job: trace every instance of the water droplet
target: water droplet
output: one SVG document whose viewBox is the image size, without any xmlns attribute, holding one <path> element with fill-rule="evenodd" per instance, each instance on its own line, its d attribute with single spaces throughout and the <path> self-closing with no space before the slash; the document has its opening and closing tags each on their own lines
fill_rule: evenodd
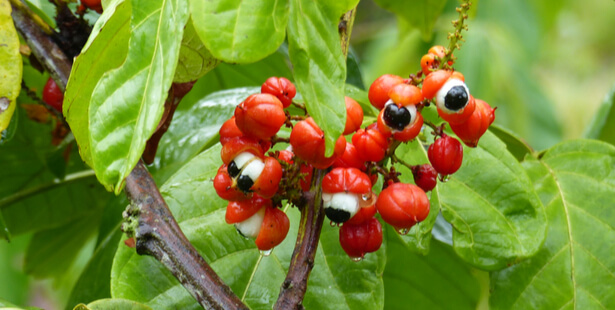
<svg viewBox="0 0 615 310">
<path fill-rule="evenodd" d="M 372 197 L 372 193 L 370 192 L 371 193 L 363 194 L 362 193 L 361 199 L 365 201 L 367 201 L 371 199 Z"/>
<path fill-rule="evenodd" d="M 263 256 L 267 257 L 268 256 L 272 253 L 273 249 L 269 249 L 271 250 L 260 250 L 260 254 Z"/>
<path fill-rule="evenodd" d="M 351 257 L 351 260 L 354 262 L 359 262 L 363 260 L 363 257 Z"/>
<path fill-rule="evenodd" d="M 410 229 L 406 228 L 399 228 L 401 229 L 396 229 L 397 233 L 401 235 L 407 235 L 409 233 Z"/>
<path fill-rule="evenodd" d="M 440 174 L 439 179 L 442 183 L 444 183 L 448 181 L 449 181 L 450 177 L 450 175 L 441 175 Z"/>
<path fill-rule="evenodd" d="M 332 221 L 329 222 L 331 223 L 329 223 L 331 227 L 335 227 L 339 225 L 338 224 Z"/>
</svg>

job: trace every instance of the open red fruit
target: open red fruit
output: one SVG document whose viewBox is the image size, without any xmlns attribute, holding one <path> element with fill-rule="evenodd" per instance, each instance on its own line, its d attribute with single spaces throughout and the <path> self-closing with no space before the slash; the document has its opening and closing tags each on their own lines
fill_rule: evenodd
<svg viewBox="0 0 615 310">
<path fill-rule="evenodd" d="M 245 136 L 258 139 L 268 140 L 277 133 L 286 120 L 286 116 L 282 104 L 278 98 L 270 94 L 253 94 L 236 107 L 235 112 L 235 121 L 237 126 Z"/>
<path fill-rule="evenodd" d="M 62 107 L 63 103 L 64 95 L 54 80 L 50 77 L 47 81 L 44 87 L 42 94 L 42 100 L 49 105 L 58 111 L 62 113 Z"/>
<path fill-rule="evenodd" d="M 365 254 L 377 251 L 381 246 L 383 238 L 381 225 L 377 219 L 373 217 L 369 220 L 357 225 L 353 225 L 346 223 L 340 228 L 339 235 L 340 244 L 349 257 L 358 259 L 363 258 Z"/>
<path fill-rule="evenodd" d="M 327 173 L 323 179 L 322 186 L 322 198 L 326 216 L 333 222 L 338 223 L 342 223 L 347 221 L 355 215 L 360 209 L 362 199 L 371 197 L 371 181 L 368 175 L 356 168 L 334 168 L 331 172 Z"/>
<path fill-rule="evenodd" d="M 296 89 L 293 83 L 287 79 L 283 77 L 270 77 L 261 87 L 261 93 L 265 93 L 273 95 L 277 97 L 281 102 L 284 108 L 291 106 L 292 100 L 296 94 Z"/>
<path fill-rule="evenodd" d="M 417 186 L 412 184 L 398 183 L 393 183 L 381 192 L 376 203 L 376 208 L 384 221 L 398 229 L 409 229 L 417 223 L 424 220 L 428 216 L 430 204 L 427 196 L 423 190 Z"/>
<path fill-rule="evenodd" d="M 266 199 L 258 195 L 253 195 L 252 199 L 240 201 L 230 201 L 228 204 L 226 209 L 225 220 L 227 224 L 232 224 L 245 221 L 259 211 L 262 207 L 271 205 L 271 199 Z"/>
<path fill-rule="evenodd" d="M 428 153 L 429 160 L 434 169 L 441 175 L 449 175 L 455 173 L 461 166 L 463 158 L 463 148 L 460 142 L 454 138 L 444 134 L 441 138 L 435 140 L 434 143 L 429 146 Z"/>
<path fill-rule="evenodd" d="M 307 119 L 299 122 L 292 129 L 290 137 L 290 143 L 293 149 L 293 153 L 298 157 L 310 164 L 315 168 L 320 169 L 325 169 L 331 166 L 337 157 L 341 156 L 345 149 L 346 141 L 343 136 L 339 137 L 335 145 L 333 155 L 330 157 L 325 157 L 325 145 L 324 134 L 311 117 Z"/>
<path fill-rule="evenodd" d="M 495 110 L 489 104 L 484 101 L 479 99 L 475 99 L 476 107 L 472 114 L 465 122 L 458 124 L 450 124 L 452 130 L 468 147 L 476 147 L 481 136 L 486 132 L 488 128 L 495 120 Z"/>
</svg>

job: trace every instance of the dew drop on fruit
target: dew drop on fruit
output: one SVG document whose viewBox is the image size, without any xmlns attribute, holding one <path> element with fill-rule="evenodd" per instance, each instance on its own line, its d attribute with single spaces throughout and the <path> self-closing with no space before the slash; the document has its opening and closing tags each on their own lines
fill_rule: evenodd
<svg viewBox="0 0 615 310">
<path fill-rule="evenodd" d="M 272 253 L 273 249 L 268 249 L 270 250 L 261 250 L 259 251 L 261 255 L 266 257 L 268 256 Z"/>
<path fill-rule="evenodd" d="M 364 194 L 362 194 L 361 198 L 363 201 L 367 201 L 371 200 L 372 196 L 372 195 L 371 191 L 370 193 Z"/>
<path fill-rule="evenodd" d="M 410 229 L 408 228 L 403 228 L 399 229 L 396 229 L 397 233 L 401 235 L 407 235 L 409 233 Z"/>
<path fill-rule="evenodd" d="M 354 262 L 359 262 L 363 260 L 363 257 L 351 257 L 350 259 Z"/>
<path fill-rule="evenodd" d="M 331 223 L 329 223 L 331 227 L 335 227 L 338 226 L 335 222 L 331 221 L 329 222 Z"/>
<path fill-rule="evenodd" d="M 450 175 L 441 175 L 440 173 L 439 178 L 439 180 L 443 183 L 448 182 L 450 179 Z"/>
</svg>

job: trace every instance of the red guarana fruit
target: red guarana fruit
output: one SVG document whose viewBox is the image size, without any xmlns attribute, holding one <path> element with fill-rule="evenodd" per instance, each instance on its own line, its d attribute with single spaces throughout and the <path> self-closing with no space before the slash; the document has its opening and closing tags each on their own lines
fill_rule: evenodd
<svg viewBox="0 0 615 310">
<path fill-rule="evenodd" d="M 286 214 L 280 209 L 273 207 L 266 207 L 265 214 L 260 231 L 255 241 L 257 248 L 262 251 L 267 251 L 272 249 L 284 240 L 290 228 L 290 223 Z"/>
<path fill-rule="evenodd" d="M 488 128 L 495 120 L 495 110 L 489 104 L 484 101 L 479 99 L 475 99 L 476 107 L 471 116 L 464 122 L 460 124 L 450 124 L 452 130 L 468 147 L 476 147 L 480 138 L 486 132 Z"/>
<path fill-rule="evenodd" d="M 354 216 L 358 212 L 362 205 L 361 200 L 365 197 L 371 196 L 371 189 L 372 185 L 369 176 L 358 169 L 354 168 L 335 168 L 324 176 L 322 184 L 322 197 L 326 215 L 332 222 L 339 223 L 345 222 Z"/>
<path fill-rule="evenodd" d="M 261 87 L 261 93 L 265 93 L 273 95 L 277 97 L 281 101 L 283 108 L 287 108 L 291 105 L 292 101 L 296 94 L 296 89 L 294 84 L 287 79 L 283 77 L 270 77 Z"/>
<path fill-rule="evenodd" d="M 103 9 L 101 4 L 101 0 L 81 0 L 82 5 L 92 10 L 94 10 L 99 14 L 103 12 Z"/>
<path fill-rule="evenodd" d="M 460 142 L 456 139 L 447 135 L 443 134 L 441 138 L 435 140 L 434 143 L 429 146 L 428 151 L 428 157 L 431 164 L 438 173 L 442 175 L 449 175 L 455 173 L 461 166 L 463 158 L 463 148 Z"/>
<path fill-rule="evenodd" d="M 49 105 L 58 111 L 62 113 L 62 110 L 64 95 L 54 80 L 50 77 L 47 81 L 44 87 L 42 94 L 42 100 Z"/>
<path fill-rule="evenodd" d="M 365 254 L 377 251 L 381 246 L 383 238 L 382 233 L 382 227 L 378 220 L 372 217 L 372 218 L 358 225 L 353 225 L 346 223 L 340 228 L 339 235 L 340 244 L 349 257 L 354 258 L 363 258 Z"/>
<path fill-rule="evenodd" d="M 252 199 L 240 201 L 230 201 L 228 204 L 226 209 L 225 220 L 227 224 L 232 224 L 244 221 L 249 218 L 265 206 L 271 205 L 271 199 L 266 199 L 258 195 L 253 195 Z"/>
<path fill-rule="evenodd" d="M 377 211 L 375 205 L 376 204 L 370 204 L 372 205 L 361 207 L 359 210 L 352 218 L 345 222 L 345 224 L 356 225 L 363 223 L 368 220 L 372 218 L 373 218 Z M 376 199 L 374 199 L 375 203 Z"/>
<path fill-rule="evenodd" d="M 430 203 L 428 198 L 424 191 L 416 185 L 401 183 L 393 183 L 381 192 L 376 203 L 376 208 L 385 222 L 398 229 L 409 229 L 417 223 L 422 221 L 428 216 Z"/>
<path fill-rule="evenodd" d="M 377 130 L 371 129 L 359 129 L 352 137 L 352 143 L 355 147 L 359 157 L 364 161 L 368 161 L 379 162 L 384 158 L 388 147 L 388 139 Z"/>
<path fill-rule="evenodd" d="M 426 192 L 431 191 L 437 184 L 437 180 L 438 172 L 429 164 L 424 164 L 422 165 L 414 166 L 412 170 L 413 175 L 415 183 L 418 186 Z"/>
<path fill-rule="evenodd" d="M 347 117 L 346 118 L 345 128 L 343 134 L 343 135 L 347 135 L 356 131 L 360 128 L 363 121 L 364 114 L 362 109 L 360 105 L 356 101 L 349 97 L 345 97 L 346 113 Z"/>
<path fill-rule="evenodd" d="M 325 145 L 324 134 L 311 117 L 307 119 L 296 123 L 291 132 L 290 139 L 290 143 L 293 149 L 293 153 L 298 157 L 310 164 L 315 168 L 320 169 L 325 169 L 331 166 L 337 157 L 341 156 L 345 149 L 346 141 L 343 136 L 339 137 L 335 145 L 333 155 L 330 157 L 325 157 Z"/>
<path fill-rule="evenodd" d="M 235 121 L 237 126 L 245 136 L 263 140 L 268 140 L 277 133 L 286 120 L 286 116 L 282 104 L 278 98 L 270 94 L 252 94 L 235 108 Z"/>
<path fill-rule="evenodd" d="M 365 161 L 360 157 L 358 152 L 355 146 L 351 143 L 346 143 L 345 150 L 343 154 L 335 160 L 332 166 L 335 168 L 341 167 L 342 168 L 356 168 L 362 171 L 366 170 L 365 169 Z"/>
<path fill-rule="evenodd" d="M 390 74 L 385 74 L 376 79 L 371 85 L 368 93 L 368 97 L 371 104 L 379 110 L 383 108 L 386 102 L 390 99 L 389 94 L 389 90 L 396 85 L 404 83 L 404 79 L 398 76 Z"/>
</svg>

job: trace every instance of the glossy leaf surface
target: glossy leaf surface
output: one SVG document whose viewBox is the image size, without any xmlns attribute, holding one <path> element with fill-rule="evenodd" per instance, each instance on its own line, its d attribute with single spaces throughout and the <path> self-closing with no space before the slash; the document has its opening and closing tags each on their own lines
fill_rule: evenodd
<svg viewBox="0 0 615 310">
<path fill-rule="evenodd" d="M 178 63 L 173 81 L 177 83 L 183 83 L 197 80 L 198 79 L 217 66 L 220 62 L 220 60 L 216 59 L 204 45 L 200 38 L 197 34 L 192 21 L 189 21 L 186 26 L 181 45 Z"/>
<path fill-rule="evenodd" d="M 158 125 L 164 109 L 163 105 L 176 68 L 184 26 L 188 18 L 187 0 L 136 0 L 131 2 L 133 6 L 131 19 L 130 38 L 127 58 L 121 67 L 105 73 L 94 88 L 89 107 L 89 128 L 93 167 L 100 182 L 117 194 L 122 190 L 124 180 L 141 156 L 147 141 Z"/>
<path fill-rule="evenodd" d="M 15 100 L 19 94 L 21 88 L 22 70 L 22 58 L 19 51 L 20 44 L 18 35 L 11 16 L 11 6 L 8 0 L 0 0 L 0 94 L 0 132 L 4 131 L 8 127 L 17 104 Z"/>
<path fill-rule="evenodd" d="M 477 148 L 464 148 L 464 157 L 461 169 L 450 177 L 449 182 L 439 185 L 443 216 L 453 225 L 453 244 L 456 252 L 470 264 L 482 269 L 491 270 L 499 269 L 518 262 L 535 254 L 543 242 L 546 234 L 546 216 L 544 208 L 533 188 L 531 181 L 515 157 L 506 150 L 506 146 L 488 131 L 481 139 Z"/>
<path fill-rule="evenodd" d="M 587 140 L 576 140 L 559 144 L 548 150 L 539 158 L 530 157 L 523 164 L 547 210 L 549 225 L 546 241 L 536 256 L 517 265 L 492 274 L 493 291 L 490 302 L 493 309 L 519 309 L 523 308 L 544 309 L 610 309 L 615 307 L 615 262 L 612 257 L 615 240 L 615 215 L 612 208 L 615 203 L 615 147 L 602 142 Z"/>
<path fill-rule="evenodd" d="M 250 63 L 261 59 L 273 53 L 284 40 L 288 16 L 288 0 L 277 1 L 273 0 L 251 0 L 247 1 L 233 0 L 218 0 L 212 1 L 190 0 L 190 7 L 195 28 L 202 40 L 215 57 L 230 63 Z"/>
<path fill-rule="evenodd" d="M 297 89 L 302 95 L 309 113 L 325 134 L 326 156 L 332 156 L 335 142 L 344 130 L 345 118 L 344 90 L 346 75 L 346 61 L 340 45 L 338 30 L 338 23 L 341 15 L 355 6 L 358 1 L 331 1 L 291 0 L 290 9 L 290 18 L 288 28 L 289 55 L 294 68 L 294 76 Z"/>
</svg>

